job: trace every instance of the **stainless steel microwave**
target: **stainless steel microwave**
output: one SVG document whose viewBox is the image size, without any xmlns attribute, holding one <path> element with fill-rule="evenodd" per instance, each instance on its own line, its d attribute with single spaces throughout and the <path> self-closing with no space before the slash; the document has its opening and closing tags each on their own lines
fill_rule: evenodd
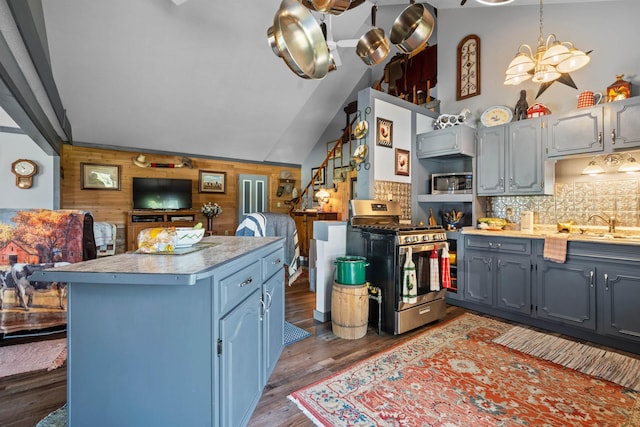
<svg viewBox="0 0 640 427">
<path fill-rule="evenodd" d="M 460 172 L 456 173 L 446 173 L 432 174 L 431 179 L 431 194 L 468 194 L 473 192 L 473 174 L 470 172 Z"/>
</svg>

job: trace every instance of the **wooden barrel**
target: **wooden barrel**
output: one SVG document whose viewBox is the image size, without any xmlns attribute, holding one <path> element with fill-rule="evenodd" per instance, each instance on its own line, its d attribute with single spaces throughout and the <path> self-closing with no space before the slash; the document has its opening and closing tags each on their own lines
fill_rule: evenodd
<svg viewBox="0 0 640 427">
<path fill-rule="evenodd" d="M 366 335 L 368 324 L 369 305 L 368 290 L 366 284 L 358 285 L 345 285 L 334 281 L 332 290 L 331 311 L 332 324 L 333 332 L 336 336 L 347 339 L 359 339 Z"/>
</svg>

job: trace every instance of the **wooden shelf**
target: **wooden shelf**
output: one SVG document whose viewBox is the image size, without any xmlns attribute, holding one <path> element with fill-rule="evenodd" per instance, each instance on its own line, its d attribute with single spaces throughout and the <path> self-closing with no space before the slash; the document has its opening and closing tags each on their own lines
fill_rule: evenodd
<svg viewBox="0 0 640 427">
<path fill-rule="evenodd" d="M 473 202 L 473 194 L 418 194 L 417 197 L 418 202 L 431 202 L 450 203 L 469 202 Z"/>
</svg>

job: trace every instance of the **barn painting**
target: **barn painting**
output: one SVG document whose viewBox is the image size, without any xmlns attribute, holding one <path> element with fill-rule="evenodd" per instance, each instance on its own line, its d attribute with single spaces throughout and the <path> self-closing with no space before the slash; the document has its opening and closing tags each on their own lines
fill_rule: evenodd
<svg viewBox="0 0 640 427">
<path fill-rule="evenodd" d="M 93 221 L 90 215 L 84 211 L 61 210 L 13 210 L 9 215 L 8 209 L 1 209 L 0 216 L 0 338 L 5 338 L 14 333 L 21 334 L 66 327 L 66 283 L 57 283 L 29 281 L 29 277 L 34 271 L 74 262 L 95 258 L 95 243 L 93 247 L 93 255 L 86 249 L 87 243 L 93 241 Z"/>
</svg>

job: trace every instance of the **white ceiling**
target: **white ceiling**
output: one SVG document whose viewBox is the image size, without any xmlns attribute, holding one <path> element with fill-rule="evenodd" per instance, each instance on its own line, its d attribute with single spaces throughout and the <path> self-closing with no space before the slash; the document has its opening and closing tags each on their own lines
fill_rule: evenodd
<svg viewBox="0 0 640 427">
<path fill-rule="evenodd" d="M 289 70 L 282 59 L 275 56 L 267 42 L 266 33 L 281 0 L 257 0 L 252 2 L 211 0 L 174 1 L 170 0 L 42 0 L 53 74 L 71 125 L 75 142 L 138 151 L 161 152 L 285 163 L 301 164 L 318 141 L 338 137 L 345 122 L 343 107 L 356 98 L 356 93 L 379 77 L 377 70 L 371 79 L 369 68 L 350 50 L 341 50 L 342 67 L 319 81 L 302 79 Z M 357 38 L 370 28 L 370 3 L 365 4 L 333 18 L 334 39 Z M 405 0 L 379 0 L 378 26 L 390 28 L 394 18 L 409 2 Z M 460 0 L 430 0 L 438 8 L 460 7 Z M 538 4 L 538 0 L 516 0 L 507 7 L 526 4 Z M 546 0 L 545 4 L 552 3 L 585 2 L 577 0 Z M 476 0 L 468 0 L 465 8 L 480 7 Z"/>
</svg>

